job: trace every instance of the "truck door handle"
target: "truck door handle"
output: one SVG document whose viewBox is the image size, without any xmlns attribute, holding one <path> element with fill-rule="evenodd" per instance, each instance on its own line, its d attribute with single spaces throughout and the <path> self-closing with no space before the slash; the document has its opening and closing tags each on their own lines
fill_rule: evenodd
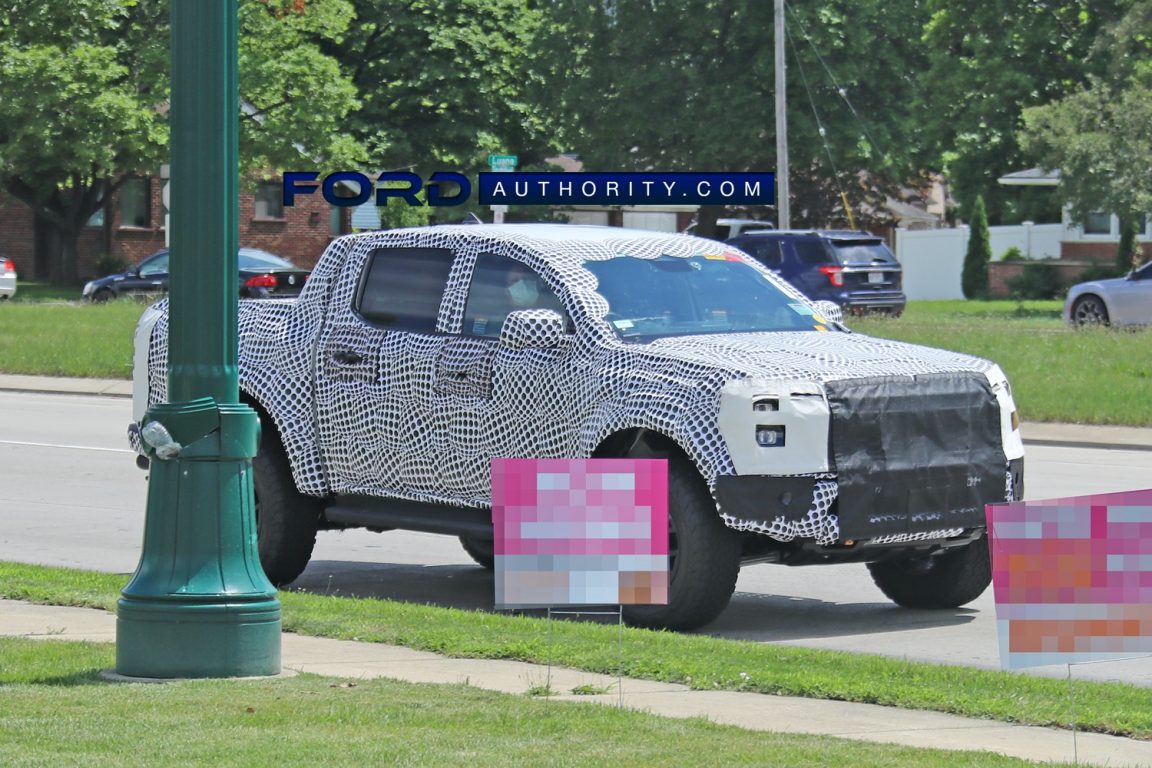
<svg viewBox="0 0 1152 768">
<path fill-rule="evenodd" d="M 332 353 L 331 357 L 335 362 L 346 365 L 354 365 L 363 362 L 363 356 L 356 352 L 348 350 L 337 350 Z"/>
</svg>

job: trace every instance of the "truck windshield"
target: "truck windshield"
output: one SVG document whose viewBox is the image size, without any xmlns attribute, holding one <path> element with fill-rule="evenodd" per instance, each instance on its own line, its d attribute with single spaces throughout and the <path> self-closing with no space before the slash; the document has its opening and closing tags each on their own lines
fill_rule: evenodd
<svg viewBox="0 0 1152 768">
<path fill-rule="evenodd" d="M 597 292 L 610 304 L 607 320 L 622 339 L 643 342 L 673 336 L 742 332 L 805 331 L 832 329 L 808 305 L 784 293 L 764 275 L 735 255 L 712 255 L 686 258 L 665 256 L 652 259 L 621 256 L 607 260 L 587 261 L 583 264 L 598 280 Z"/>
</svg>

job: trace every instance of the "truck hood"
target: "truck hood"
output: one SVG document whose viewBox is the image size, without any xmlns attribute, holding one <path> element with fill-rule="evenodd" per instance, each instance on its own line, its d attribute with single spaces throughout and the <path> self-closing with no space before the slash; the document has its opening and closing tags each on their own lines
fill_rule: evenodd
<svg viewBox="0 0 1152 768">
<path fill-rule="evenodd" d="M 700 335 L 660 339 L 643 346 L 644 352 L 666 359 L 724 370 L 734 377 L 753 377 L 814 380 L 823 382 L 851 378 L 965 371 L 984 373 L 995 366 L 990 361 L 949 351 L 855 334 L 836 332 L 775 332 L 764 333 Z"/>
</svg>

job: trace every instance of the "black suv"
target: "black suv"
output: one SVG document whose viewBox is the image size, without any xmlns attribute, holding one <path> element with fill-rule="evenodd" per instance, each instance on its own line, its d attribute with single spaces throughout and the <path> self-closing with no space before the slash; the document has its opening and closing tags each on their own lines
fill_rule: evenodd
<svg viewBox="0 0 1152 768">
<path fill-rule="evenodd" d="M 812 300 L 832 300 L 848 314 L 880 312 L 898 316 L 903 312 L 907 299 L 902 290 L 902 268 L 882 238 L 863 231 L 829 230 L 770 230 L 750 232 L 724 241 L 743 250 L 780 275 Z"/>
</svg>

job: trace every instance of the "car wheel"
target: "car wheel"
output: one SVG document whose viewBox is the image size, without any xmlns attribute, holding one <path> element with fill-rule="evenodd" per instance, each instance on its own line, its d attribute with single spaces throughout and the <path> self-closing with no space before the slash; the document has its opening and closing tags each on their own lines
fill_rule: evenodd
<svg viewBox="0 0 1152 768">
<path fill-rule="evenodd" d="M 938 554 L 879 561 L 867 565 L 875 583 L 887 597 L 899 605 L 910 608 L 936 609 L 955 608 L 972 601 L 983 593 L 991 581 L 991 561 L 987 537 L 983 537 L 968 545 Z"/>
<path fill-rule="evenodd" d="M 460 536 L 459 539 L 465 552 L 478 564 L 484 568 L 490 570 L 494 569 L 494 543 L 492 539 L 483 539 L 475 537 L 465 536 Z"/>
<path fill-rule="evenodd" d="M 282 586 L 295 580 L 308 564 L 315 544 L 321 510 L 320 500 L 300 493 L 295 486 L 288 459 L 278 435 L 266 425 L 259 450 L 253 461 L 256 521 L 259 557 L 266 575 L 275 586 Z"/>
<path fill-rule="evenodd" d="M 1074 323 L 1081 326 L 1090 325 L 1109 325 L 1109 317 L 1107 309 L 1102 299 L 1092 294 L 1086 294 L 1076 300 L 1071 310 L 1071 316 Z"/>
<path fill-rule="evenodd" d="M 669 603 L 665 605 L 628 605 L 623 607 L 624 620 L 634 626 L 680 630 L 694 629 L 712 621 L 726 608 L 734 591 L 740 567 L 741 541 L 739 535 L 723 523 L 705 481 L 685 457 L 669 457 Z"/>
<path fill-rule="evenodd" d="M 91 300 L 95 303 L 104 303 L 116 297 L 112 289 L 102 288 L 93 293 Z"/>
</svg>

